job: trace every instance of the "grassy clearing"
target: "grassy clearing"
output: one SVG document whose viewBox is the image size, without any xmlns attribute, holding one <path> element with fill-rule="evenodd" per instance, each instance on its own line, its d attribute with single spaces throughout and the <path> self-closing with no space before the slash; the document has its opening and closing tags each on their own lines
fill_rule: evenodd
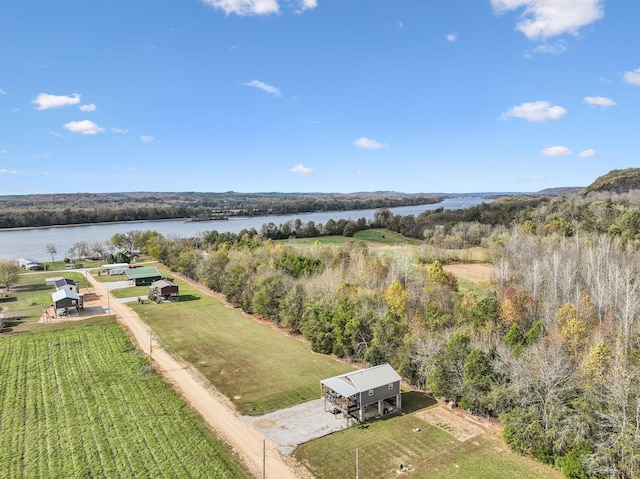
<svg viewBox="0 0 640 479">
<path fill-rule="evenodd" d="M 130 305 L 152 329 L 163 345 L 200 370 L 218 390 L 231 399 L 242 414 L 261 414 L 320 397 L 319 380 L 352 370 L 350 366 L 325 355 L 312 353 L 309 346 L 295 338 L 289 337 L 267 324 L 262 324 L 245 317 L 240 311 L 226 307 L 218 301 L 202 294 L 183 282 L 177 281 L 180 288 L 180 301 L 175 303 L 131 303 Z"/>
<path fill-rule="evenodd" d="M 354 241 L 356 242 L 363 241 L 373 246 L 377 245 L 398 246 L 406 245 L 417 246 L 424 243 L 418 239 L 408 238 L 389 230 L 383 229 L 370 229 L 357 232 L 353 237 L 337 236 L 324 236 L 316 238 L 302 238 L 291 240 L 282 240 L 278 242 L 291 242 L 296 245 L 307 246 L 313 246 L 317 244 L 321 246 L 339 246 L 345 243 Z"/>
<path fill-rule="evenodd" d="M 490 294 L 494 290 L 485 284 L 481 283 L 473 282 L 459 276 L 457 276 L 458 290 L 459 294 L 463 295 L 468 292 L 473 292 L 480 297 L 483 297 Z"/>
<path fill-rule="evenodd" d="M 398 233 L 385 229 L 370 229 L 357 232 L 353 237 L 358 241 L 364 241 L 368 243 L 380 244 L 394 246 L 411 245 L 418 246 L 424 243 L 422 240 L 404 237 Z"/>
<path fill-rule="evenodd" d="M 317 479 L 334 479 L 355 477 L 355 449 L 358 449 L 360 478 L 397 478 L 400 464 L 408 469 L 408 478 L 448 479 L 454 477 L 480 479 L 536 479 L 542 477 L 549 479 L 559 479 L 563 476 L 557 471 L 527 458 L 511 453 L 501 441 L 485 433 L 462 442 L 448 433 L 431 425 L 410 412 L 381 421 L 376 421 L 361 428 L 355 427 L 309 442 L 298 447 L 295 453 L 296 458 L 308 466 Z M 422 406 L 409 404 L 412 393 L 403 395 L 403 404 L 405 411 L 414 411 Z M 418 433 L 413 428 L 420 428 Z"/>
<path fill-rule="evenodd" d="M 143 373 L 147 359 L 134 349 L 129 339 L 118 324 L 111 322 L 99 325 L 78 322 L 63 329 L 0 337 L 0 375 L 3 379 L 2 412 L 0 424 L 0 468 L 4 477 L 39 478 L 134 477 L 192 477 L 241 478 L 249 476 L 233 461 L 230 450 L 215 440 L 203 423 L 158 375 Z"/>
<path fill-rule="evenodd" d="M 142 297 L 146 297 L 150 290 L 150 286 L 134 286 L 132 287 L 115 289 L 111 291 L 112 295 L 117 298 Z"/>
<path fill-rule="evenodd" d="M 120 281 L 126 281 L 128 277 L 124 274 L 114 275 L 102 274 L 100 270 L 96 269 L 91 271 L 92 276 L 94 277 L 96 281 L 103 283 L 115 282 Z"/>
</svg>

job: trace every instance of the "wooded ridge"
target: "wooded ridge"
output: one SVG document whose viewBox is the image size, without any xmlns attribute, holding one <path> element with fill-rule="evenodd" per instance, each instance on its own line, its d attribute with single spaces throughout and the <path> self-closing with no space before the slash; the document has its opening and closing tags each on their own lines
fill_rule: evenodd
<svg viewBox="0 0 640 479">
<path fill-rule="evenodd" d="M 218 193 L 198 193 L 134 192 L 130 193 L 85 193 L 12 196 L 0 196 L 0 228 L 31 227 L 74 224 L 145 220 L 188 218 L 199 220 L 234 216 L 264 216 L 274 214 L 293 214 L 313 212 L 356 210 L 438 203 L 444 199 L 443 195 L 431 194 L 407 194 L 392 192 L 355 193 L 349 194 L 327 193 L 241 193 L 232 192 Z"/>
</svg>

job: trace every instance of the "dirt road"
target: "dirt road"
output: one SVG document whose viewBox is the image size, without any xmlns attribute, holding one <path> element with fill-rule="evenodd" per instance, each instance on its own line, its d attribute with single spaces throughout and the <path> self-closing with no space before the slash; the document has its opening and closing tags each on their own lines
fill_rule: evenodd
<svg viewBox="0 0 640 479">
<path fill-rule="evenodd" d="M 226 397 L 217 392 L 199 372 L 188 365 L 179 362 L 155 343 L 150 329 L 131 308 L 112 299 L 108 302 L 112 313 L 136 340 L 140 348 L 147 354 L 151 353 L 156 369 L 176 390 L 192 408 L 198 412 L 221 439 L 231 445 L 234 451 L 246 465 L 256 478 L 297 479 L 295 478 L 313 479 L 311 473 L 305 468 L 297 463 L 292 456 L 283 457 L 275 448 L 271 442 L 267 441 L 248 424 L 240 421 Z M 88 275 L 96 293 L 106 298 L 108 291 L 104 285 Z M 263 456 L 265 467 L 265 474 L 263 477 Z M 262 452 L 266 444 L 266 455 Z"/>
</svg>

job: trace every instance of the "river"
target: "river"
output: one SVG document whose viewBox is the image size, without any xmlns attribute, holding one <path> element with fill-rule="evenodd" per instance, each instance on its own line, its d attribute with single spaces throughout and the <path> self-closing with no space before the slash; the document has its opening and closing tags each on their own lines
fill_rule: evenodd
<svg viewBox="0 0 640 479">
<path fill-rule="evenodd" d="M 324 224 L 329 220 L 351 219 L 356 220 L 363 217 L 367 220 L 372 220 L 376 209 L 356 210 L 288 215 L 276 215 L 253 217 L 233 217 L 224 221 L 190 222 L 178 220 L 144 221 L 55 227 L 0 230 L 0 258 L 11 260 L 26 258 L 39 262 L 50 261 L 51 257 L 45 247 L 52 243 L 57 249 L 56 260 L 63 258 L 72 245 L 80 241 L 91 243 L 108 240 L 115 234 L 135 230 L 145 231 L 150 230 L 156 231 L 167 237 L 193 237 L 205 231 L 211 231 L 239 233 L 241 230 L 255 228 L 259 233 L 263 224 L 271 222 L 277 225 L 299 218 L 304 224 L 311 220 L 317 224 Z M 479 197 L 470 196 L 446 198 L 443 202 L 434 204 L 389 208 L 393 213 L 404 216 L 411 215 L 416 216 L 425 211 L 439 208 L 452 209 L 467 208 L 489 200 Z"/>
</svg>

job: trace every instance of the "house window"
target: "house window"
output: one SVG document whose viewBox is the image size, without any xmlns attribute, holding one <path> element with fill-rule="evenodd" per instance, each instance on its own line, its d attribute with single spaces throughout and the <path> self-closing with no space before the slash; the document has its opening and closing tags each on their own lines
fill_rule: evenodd
<svg viewBox="0 0 640 479">
<path fill-rule="evenodd" d="M 373 388 L 372 390 L 371 388 L 368 392 L 369 397 L 370 396 L 373 396 L 374 392 Z"/>
<path fill-rule="evenodd" d="M 393 389 L 393 383 L 389 384 L 388 385 L 388 389 L 391 390 Z"/>
</svg>

